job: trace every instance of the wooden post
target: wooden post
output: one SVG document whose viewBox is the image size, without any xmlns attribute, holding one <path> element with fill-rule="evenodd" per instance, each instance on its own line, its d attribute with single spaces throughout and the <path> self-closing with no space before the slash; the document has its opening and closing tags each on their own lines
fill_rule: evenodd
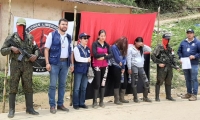
<svg viewBox="0 0 200 120">
<path fill-rule="evenodd" d="M 8 68 L 8 64 L 9 58 L 7 54 L 6 59 L 5 71 L 4 82 L 3 96 L 3 100 L 2 113 L 5 113 L 5 109 L 6 95 L 6 90 L 7 82 Z M 8 36 L 10 34 L 10 30 L 11 26 L 10 27 L 11 23 L 11 4 L 12 0 L 9 0 L 8 3 L 8 14 L 9 12 L 8 21 Z"/>
<path fill-rule="evenodd" d="M 76 20 L 77 10 L 77 6 L 74 6 L 74 22 L 73 35 L 73 46 L 75 46 L 75 42 L 76 28 Z M 75 74 L 71 73 L 71 77 L 70 86 L 70 106 L 72 106 L 73 98 L 73 85 L 74 75 Z"/>
<path fill-rule="evenodd" d="M 159 44 L 159 34 L 160 30 L 159 29 L 160 25 L 159 21 L 160 23 L 160 5 L 158 8 L 157 19 L 157 23 L 158 21 L 157 26 L 157 44 Z"/>
</svg>

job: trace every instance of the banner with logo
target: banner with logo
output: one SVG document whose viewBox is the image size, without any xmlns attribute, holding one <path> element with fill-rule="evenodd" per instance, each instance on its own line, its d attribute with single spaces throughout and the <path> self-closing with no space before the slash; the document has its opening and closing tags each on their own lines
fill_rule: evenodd
<svg viewBox="0 0 200 120">
<path fill-rule="evenodd" d="M 34 42 L 38 47 L 40 51 L 40 54 L 38 58 L 37 63 L 34 64 L 33 69 L 34 67 L 34 72 L 41 73 L 46 72 L 46 67 L 44 55 L 44 47 L 46 40 L 47 37 L 49 33 L 57 29 L 58 27 L 58 21 L 42 20 L 38 19 L 24 18 L 26 21 L 26 31 L 31 34 L 32 34 L 34 38 Z M 73 32 L 74 22 L 68 22 L 68 28 L 67 33 L 71 35 L 72 37 Z M 14 21 L 13 32 L 15 32 L 17 31 L 16 26 L 17 19 L 20 17 L 14 17 Z"/>
</svg>

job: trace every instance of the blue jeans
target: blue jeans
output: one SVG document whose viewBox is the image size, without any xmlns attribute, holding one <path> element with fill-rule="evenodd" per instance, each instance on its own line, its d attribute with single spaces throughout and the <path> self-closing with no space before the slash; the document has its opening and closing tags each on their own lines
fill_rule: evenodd
<svg viewBox="0 0 200 120">
<path fill-rule="evenodd" d="M 197 80 L 198 72 L 198 65 L 193 65 L 191 66 L 192 68 L 191 69 L 187 69 L 183 70 L 184 72 L 185 79 L 186 81 L 187 93 L 188 93 L 192 94 L 197 95 L 198 91 L 198 78 Z"/>
<path fill-rule="evenodd" d="M 87 89 L 88 79 L 87 74 L 77 73 L 75 73 L 74 76 L 74 82 L 73 97 L 73 106 L 81 106 L 85 105 L 86 87 Z"/>
<path fill-rule="evenodd" d="M 62 106 L 64 102 L 64 96 L 65 92 L 66 82 L 68 71 L 67 61 L 63 61 L 65 62 L 60 62 L 56 65 L 51 64 L 51 71 L 49 72 L 50 74 L 50 82 L 48 95 L 49 97 L 49 103 L 51 107 L 55 107 L 56 106 L 55 99 L 55 95 L 56 91 L 57 79 L 58 81 L 58 97 L 57 106 Z"/>
</svg>

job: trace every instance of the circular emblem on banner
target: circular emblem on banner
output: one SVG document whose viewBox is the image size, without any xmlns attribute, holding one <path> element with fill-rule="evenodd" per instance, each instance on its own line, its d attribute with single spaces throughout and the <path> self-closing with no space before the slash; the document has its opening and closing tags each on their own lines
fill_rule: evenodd
<svg viewBox="0 0 200 120">
<path fill-rule="evenodd" d="M 34 42 L 38 47 L 40 51 L 40 55 L 38 56 L 38 60 L 35 62 L 38 62 L 34 64 L 33 69 L 34 67 L 34 72 L 46 72 L 46 67 L 44 55 L 44 47 L 48 34 L 53 31 L 57 29 L 59 27 L 56 25 L 51 23 L 45 22 L 41 22 L 33 24 L 26 28 L 26 31 L 31 34 L 32 34 L 34 38 Z"/>
</svg>

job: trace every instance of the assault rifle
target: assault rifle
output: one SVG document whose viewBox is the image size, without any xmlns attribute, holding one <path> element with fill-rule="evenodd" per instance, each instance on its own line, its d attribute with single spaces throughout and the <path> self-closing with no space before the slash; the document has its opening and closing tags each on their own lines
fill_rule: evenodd
<svg viewBox="0 0 200 120">
<path fill-rule="evenodd" d="M 152 57 L 153 62 L 157 63 L 157 64 L 165 64 L 165 68 L 164 71 L 167 71 L 167 66 L 169 66 L 175 69 L 179 69 L 179 67 L 175 65 L 175 63 L 170 59 L 170 61 L 163 61 L 157 58 L 154 55 L 151 56 Z M 170 62 L 171 61 L 171 62 Z"/>
<path fill-rule="evenodd" d="M 30 55 L 26 50 L 22 48 L 16 43 L 11 39 L 9 41 L 12 46 L 17 47 L 21 54 L 19 55 L 17 60 L 19 61 L 23 61 L 21 60 L 25 57 L 30 58 L 31 57 L 31 53 Z M 41 67 L 41 66 L 37 61 L 36 59 L 35 63 L 40 67 Z"/>
</svg>

